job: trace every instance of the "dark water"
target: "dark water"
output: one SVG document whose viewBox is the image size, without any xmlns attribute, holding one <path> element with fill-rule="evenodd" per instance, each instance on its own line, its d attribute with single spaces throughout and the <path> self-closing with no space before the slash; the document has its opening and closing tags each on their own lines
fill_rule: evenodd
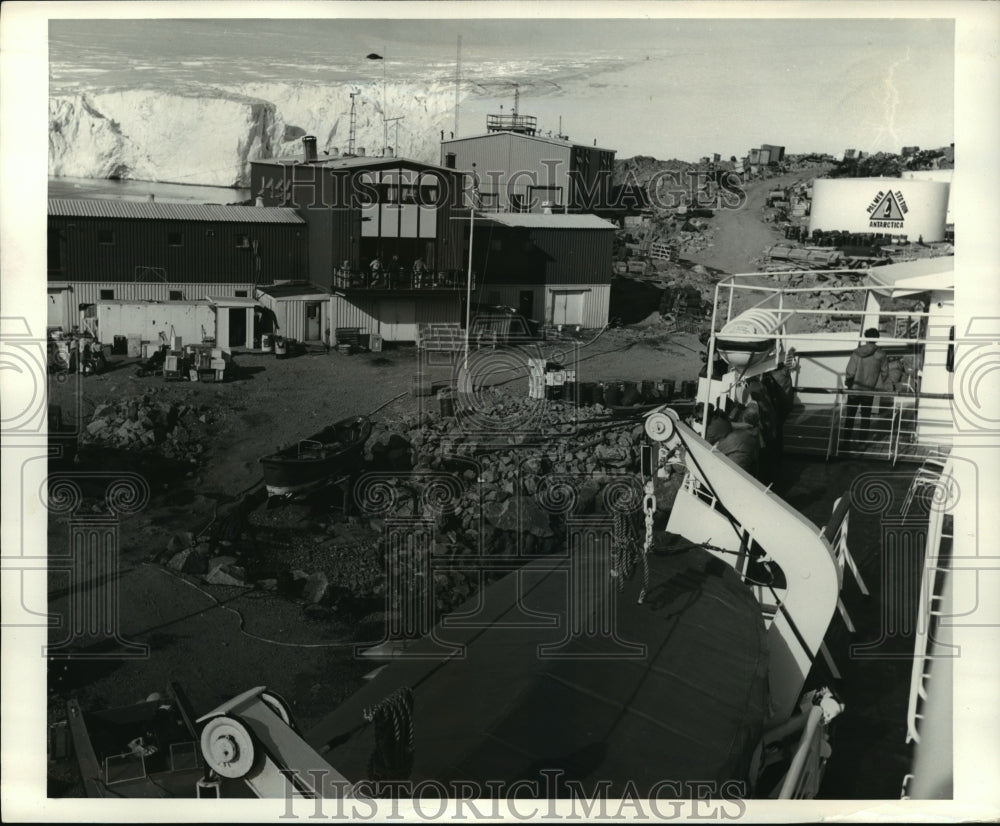
<svg viewBox="0 0 1000 826">
<path fill-rule="evenodd" d="M 133 201 L 145 201 L 152 194 L 157 202 L 172 203 L 223 204 L 238 203 L 249 199 L 249 189 L 242 189 L 154 182 L 74 178 L 49 178 L 48 185 L 48 197 L 59 199 L 99 199 Z"/>
</svg>

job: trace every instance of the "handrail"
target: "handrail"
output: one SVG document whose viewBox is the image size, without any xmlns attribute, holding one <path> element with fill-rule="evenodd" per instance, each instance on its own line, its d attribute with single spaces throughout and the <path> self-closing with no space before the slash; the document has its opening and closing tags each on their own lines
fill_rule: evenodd
<svg viewBox="0 0 1000 826">
<path fill-rule="evenodd" d="M 804 773 L 807 759 L 811 757 L 818 760 L 820 756 L 820 749 L 822 730 L 820 724 L 823 717 L 823 710 L 817 705 L 810 708 L 805 726 L 797 749 L 778 795 L 778 799 L 794 799 L 800 797 L 802 788 L 809 776 Z"/>
<path fill-rule="evenodd" d="M 939 572 L 945 571 L 939 566 L 939 562 L 943 533 L 944 511 L 940 508 L 931 508 L 929 514 L 923 576 L 921 582 L 920 597 L 911 670 L 911 679 L 908 705 L 906 743 L 921 742 L 917 722 L 921 716 L 918 712 L 920 701 L 926 698 L 925 682 L 928 675 L 927 667 L 931 658 L 927 652 L 932 635 L 931 619 L 934 614 L 933 605 L 941 600 L 946 576 L 938 576 Z M 949 479 L 951 474 L 951 465 L 947 462 L 938 478 Z"/>
<path fill-rule="evenodd" d="M 792 713 L 837 606 L 841 583 L 841 571 L 829 542 L 816 532 L 816 527 L 791 506 L 699 436 L 671 410 L 660 408 L 647 415 L 646 431 L 654 440 L 685 446 L 684 461 L 691 473 L 717 496 L 726 495 L 719 503 L 729 516 L 724 516 L 718 508 L 710 508 L 690 495 L 679 493 L 666 528 L 696 543 L 735 548 L 746 542 L 756 543 L 784 573 L 788 586 L 768 633 L 773 716 L 781 721 Z"/>
</svg>

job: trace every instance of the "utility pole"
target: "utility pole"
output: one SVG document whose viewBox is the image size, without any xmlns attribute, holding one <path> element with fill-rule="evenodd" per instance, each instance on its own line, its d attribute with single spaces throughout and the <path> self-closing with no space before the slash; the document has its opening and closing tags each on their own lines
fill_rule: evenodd
<svg viewBox="0 0 1000 826">
<path fill-rule="evenodd" d="M 384 131 L 383 148 L 383 155 L 385 152 L 385 148 L 387 145 L 387 118 L 386 101 L 386 65 L 387 61 L 384 56 L 385 52 L 384 48 L 382 61 L 383 69 L 383 106 L 382 110 Z"/>
<path fill-rule="evenodd" d="M 399 121 L 406 118 L 404 116 L 399 116 L 387 119 L 387 122 L 395 122 L 395 127 L 394 150 L 397 157 L 399 156 L 399 145 L 398 141 L 399 135 Z"/>
</svg>

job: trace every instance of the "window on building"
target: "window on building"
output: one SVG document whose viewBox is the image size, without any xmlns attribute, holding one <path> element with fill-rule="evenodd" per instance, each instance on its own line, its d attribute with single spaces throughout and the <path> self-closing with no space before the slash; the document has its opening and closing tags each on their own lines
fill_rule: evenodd
<svg viewBox="0 0 1000 826">
<path fill-rule="evenodd" d="M 183 300 L 183 295 L 182 291 L 176 290 L 169 290 L 169 300 L 174 301 L 178 301 Z"/>
<path fill-rule="evenodd" d="M 451 169 L 456 169 L 456 154 L 451 152 L 445 154 L 445 167 Z"/>
<path fill-rule="evenodd" d="M 114 300 L 115 294 L 113 289 L 101 289 L 99 293 L 100 299 L 105 300 Z"/>
<path fill-rule="evenodd" d="M 167 242 L 168 246 L 178 247 L 183 246 L 183 233 L 179 232 L 169 232 L 167 236 Z"/>
<path fill-rule="evenodd" d="M 102 245 L 113 245 L 115 242 L 114 230 L 98 230 L 98 243 Z"/>
<path fill-rule="evenodd" d="M 216 231 L 213 229 L 209 229 L 205 231 L 205 236 L 209 238 L 214 238 L 216 235 Z"/>
<path fill-rule="evenodd" d="M 248 294 L 246 290 L 237 290 L 235 291 L 234 292 L 234 296 L 237 297 L 247 297 Z"/>
<path fill-rule="evenodd" d="M 562 196 L 563 188 L 558 186 L 531 186 L 529 189 L 528 202 L 534 205 L 536 209 L 540 210 L 544 204 L 548 203 L 554 208 L 561 208 L 563 200 Z"/>
<path fill-rule="evenodd" d="M 234 235 L 235 247 L 241 249 L 248 249 L 250 246 L 249 237 L 245 234 L 240 234 L 238 233 Z"/>
</svg>

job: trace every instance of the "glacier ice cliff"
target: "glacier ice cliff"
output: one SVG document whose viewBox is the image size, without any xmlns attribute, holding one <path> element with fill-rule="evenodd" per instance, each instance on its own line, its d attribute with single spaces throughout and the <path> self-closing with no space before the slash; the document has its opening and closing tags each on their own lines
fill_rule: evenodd
<svg viewBox="0 0 1000 826">
<path fill-rule="evenodd" d="M 220 186 L 247 186 L 250 160 L 301 154 L 301 134 L 316 135 L 319 151 L 348 151 L 351 92 L 356 90 L 356 149 L 364 147 L 369 155 L 380 154 L 386 141 L 399 155 L 433 163 L 439 162 L 439 134 L 453 122 L 454 86 L 449 83 L 343 85 L 333 87 L 297 82 L 257 82 L 179 90 L 148 88 L 56 92 L 49 100 L 49 175 L 55 177 L 114 178 Z M 405 117 L 384 130 L 383 110 L 391 117 Z"/>
</svg>

